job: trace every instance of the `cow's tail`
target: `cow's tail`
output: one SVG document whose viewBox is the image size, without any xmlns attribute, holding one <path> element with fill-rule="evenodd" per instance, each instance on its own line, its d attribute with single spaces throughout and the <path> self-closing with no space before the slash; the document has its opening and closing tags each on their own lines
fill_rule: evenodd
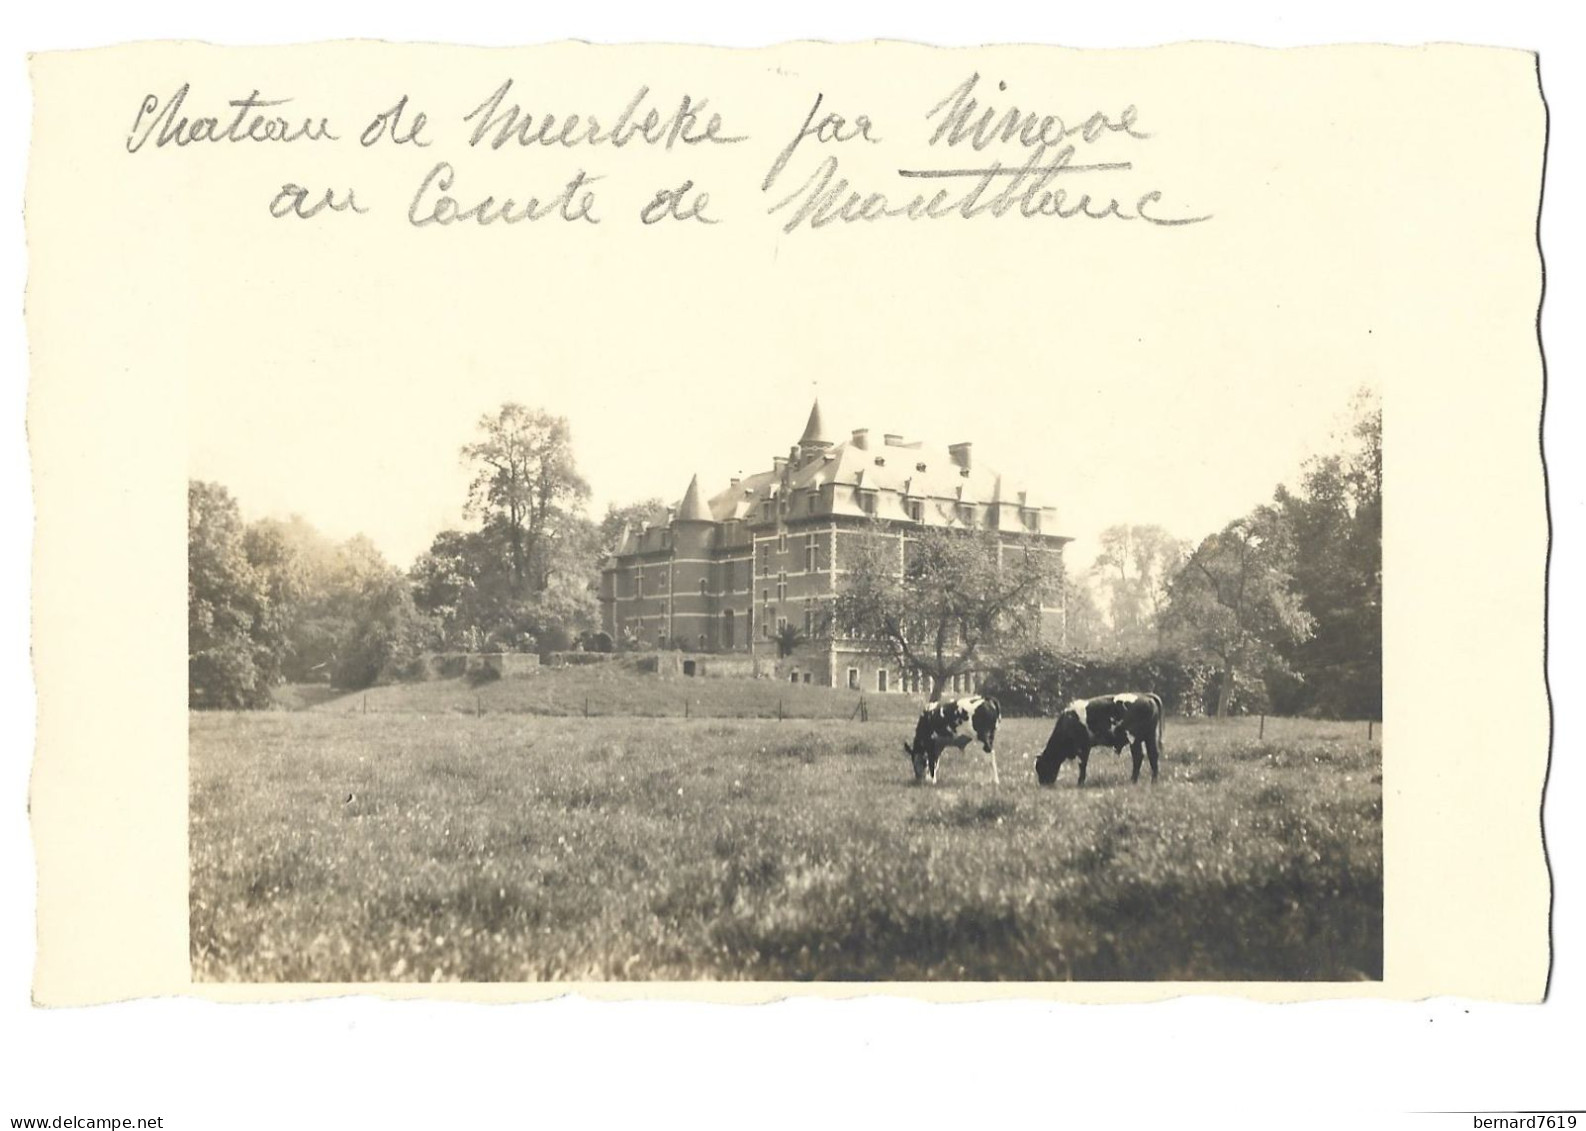
<svg viewBox="0 0 1586 1131">
<path fill-rule="evenodd" d="M 1165 730 L 1165 710 L 1161 697 L 1155 693 L 1148 693 L 1155 707 L 1156 719 L 1156 741 L 1159 751 L 1162 747 Z"/>
</svg>

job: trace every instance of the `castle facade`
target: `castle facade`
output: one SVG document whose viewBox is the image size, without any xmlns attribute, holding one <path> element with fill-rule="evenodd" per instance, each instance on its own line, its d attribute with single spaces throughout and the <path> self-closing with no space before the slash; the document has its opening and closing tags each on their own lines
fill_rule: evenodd
<svg viewBox="0 0 1586 1131">
<path fill-rule="evenodd" d="M 667 522 L 624 531 L 602 571 L 600 598 L 604 631 L 630 647 L 671 648 L 702 657 L 684 661 L 684 669 L 744 670 L 799 682 L 884 693 L 921 691 L 922 678 L 833 629 L 831 610 L 841 587 L 844 542 L 880 526 L 906 541 L 912 532 L 928 527 L 997 533 L 1009 546 L 1034 540 L 1059 557 L 1068 539 L 1056 532 L 1056 508 L 1038 504 L 1023 490 L 1005 490 L 1002 476 L 976 462 L 969 442 L 935 450 L 891 433 L 878 438 L 861 428 L 839 443 L 829 436 L 817 401 L 799 440 L 765 472 L 731 480 L 727 488 L 706 499 L 695 476 Z M 1040 637 L 1062 642 L 1063 609 L 1042 607 Z M 978 682 L 972 674 L 955 683 L 954 691 L 971 690 Z"/>
</svg>

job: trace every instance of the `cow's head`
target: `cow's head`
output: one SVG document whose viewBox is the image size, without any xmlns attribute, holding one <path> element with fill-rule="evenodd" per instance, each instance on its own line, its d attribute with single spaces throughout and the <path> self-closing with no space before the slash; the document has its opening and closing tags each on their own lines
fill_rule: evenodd
<svg viewBox="0 0 1586 1131">
<path fill-rule="evenodd" d="M 910 760 L 916 782 L 923 781 L 927 770 L 927 757 L 928 747 L 926 742 L 921 741 L 912 746 L 908 743 L 904 743 L 903 747 L 906 757 Z"/>
<path fill-rule="evenodd" d="M 1067 710 L 1059 715 L 1045 748 L 1035 760 L 1035 768 L 1039 783 L 1046 786 L 1055 784 L 1061 765 L 1067 760 L 1078 757 L 1084 748 L 1089 733 L 1074 711 Z"/>
</svg>

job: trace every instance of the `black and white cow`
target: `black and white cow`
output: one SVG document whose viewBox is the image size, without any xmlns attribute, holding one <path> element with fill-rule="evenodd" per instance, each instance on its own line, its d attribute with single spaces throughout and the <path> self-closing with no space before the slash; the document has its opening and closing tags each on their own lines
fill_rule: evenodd
<svg viewBox="0 0 1586 1131">
<path fill-rule="evenodd" d="M 958 728 L 966 722 L 970 724 L 974 737 L 988 754 L 993 752 L 997 727 L 1000 720 L 1000 707 L 996 700 L 988 697 L 971 696 L 960 699 L 943 700 L 933 704 L 923 711 L 918 721 L 913 741 L 905 744 L 904 749 L 913 764 L 916 780 L 936 781 L 937 766 L 942 753 L 949 745 L 962 750 L 971 741 L 969 736 L 957 734 Z"/>
<path fill-rule="evenodd" d="M 1069 759 L 1077 759 L 1079 767 L 1078 784 L 1084 785 L 1090 750 L 1095 746 L 1112 746 L 1116 754 L 1126 745 L 1130 746 L 1133 760 L 1132 781 L 1138 782 L 1142 763 L 1149 756 L 1152 781 L 1157 781 L 1164 713 L 1162 699 L 1157 694 L 1127 692 L 1074 701 L 1058 717 L 1045 748 L 1035 761 L 1036 776 L 1042 785 L 1054 785 L 1062 764 Z"/>
</svg>

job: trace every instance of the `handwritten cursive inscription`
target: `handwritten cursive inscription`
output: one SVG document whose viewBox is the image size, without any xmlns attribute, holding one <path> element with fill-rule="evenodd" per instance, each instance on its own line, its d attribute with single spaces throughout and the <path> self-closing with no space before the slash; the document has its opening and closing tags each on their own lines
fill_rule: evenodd
<svg viewBox="0 0 1586 1131">
<path fill-rule="evenodd" d="M 227 105 L 235 111 L 223 127 L 219 117 L 203 116 L 190 119 L 181 114 L 191 85 L 183 83 L 163 105 L 153 93 L 143 99 L 126 142 L 128 153 L 136 153 L 153 137 L 157 149 L 172 144 L 179 147 L 201 142 L 281 142 L 337 140 L 325 118 L 305 118 L 298 126 L 278 115 L 256 113 L 261 109 L 285 105 L 293 99 L 262 99 L 257 89 L 248 98 L 230 100 Z"/>
<path fill-rule="evenodd" d="M 432 224 L 444 226 L 472 220 L 480 226 L 487 226 L 499 221 L 510 226 L 524 221 L 537 221 L 554 214 L 564 221 L 584 220 L 594 225 L 600 221 L 594 214 L 595 194 L 586 187 L 602 177 L 588 175 L 581 169 L 568 181 L 559 194 L 542 202 L 538 197 L 530 197 L 520 204 L 510 197 L 498 201 L 492 196 L 486 196 L 466 208 L 449 194 L 454 181 L 455 170 L 449 162 L 442 161 L 436 164 L 425 177 L 410 204 L 407 215 L 411 226 L 424 227 Z"/>
<path fill-rule="evenodd" d="M 1064 188 L 1050 186 L 1063 173 L 1091 171 L 1109 166 L 1071 166 L 1073 146 L 1064 146 L 1043 165 L 1047 147 L 1035 150 L 1023 166 L 1005 167 L 999 161 L 982 170 L 898 171 L 904 177 L 976 177 L 975 185 L 961 194 L 944 188 L 929 196 L 921 193 L 895 199 L 880 192 L 862 193 L 851 188 L 848 178 L 839 176 L 839 160 L 834 156 L 825 158 L 801 187 L 766 210 L 771 214 L 788 211 L 782 230 L 787 234 L 806 224 L 815 231 L 833 224 L 887 219 L 936 220 L 954 217 L 967 220 L 987 214 L 996 219 L 1009 215 L 1024 218 L 1144 220 L 1158 226 L 1181 226 L 1203 222 L 1211 216 L 1165 217 L 1153 214 L 1163 195 L 1159 190 L 1149 190 L 1127 205 L 1114 198 L 1081 193 L 1074 197 Z M 999 191 L 988 195 L 997 180 L 1009 178 Z"/>
<path fill-rule="evenodd" d="M 913 129 L 890 128 L 862 106 L 840 105 L 819 90 L 798 96 L 804 115 L 766 154 L 759 192 L 785 233 L 884 220 L 1091 219 L 1173 228 L 1204 223 L 1212 214 L 1178 204 L 1139 174 L 1152 142 L 1135 104 L 1068 117 L 1012 99 L 1007 81 L 990 81 L 974 70 L 909 116 Z M 515 80 L 508 77 L 457 120 L 464 101 L 441 116 L 406 94 L 390 91 L 355 120 L 368 123 L 350 135 L 351 152 L 388 149 L 396 161 L 440 141 L 472 151 L 541 151 L 599 147 L 634 154 L 628 167 L 590 173 L 581 168 L 553 192 L 507 196 L 478 189 L 454 190 L 473 174 L 449 160 L 433 161 L 409 199 L 406 215 L 410 227 L 509 226 L 549 219 L 577 225 L 600 224 L 611 209 L 646 228 L 677 221 L 692 229 L 732 222 L 734 164 L 716 159 L 708 170 L 671 166 L 646 182 L 641 153 L 703 151 L 750 141 L 746 133 L 732 132 L 709 98 L 687 93 L 656 95 L 642 82 L 611 115 L 533 108 L 515 96 Z M 172 147 L 221 152 L 221 143 L 338 143 L 328 116 L 299 113 L 293 97 L 264 98 L 259 90 L 227 101 L 225 114 L 192 113 L 193 87 L 184 81 L 165 99 L 143 95 L 124 143 L 129 153 Z M 283 182 L 268 203 L 269 216 L 335 224 L 333 217 L 383 212 L 377 194 L 345 181 L 340 167 L 326 178 L 346 187 L 326 190 L 298 182 Z M 879 162 L 868 156 L 879 146 L 885 156 Z"/>
<path fill-rule="evenodd" d="M 677 108 L 667 117 L 645 103 L 650 93 L 649 86 L 641 86 L 608 130 L 592 115 L 566 114 L 558 124 L 555 114 L 543 114 L 537 119 L 515 103 L 504 105 L 513 83 L 509 78 L 462 120 L 468 122 L 479 120 L 467 144 L 477 148 L 494 131 L 489 148 L 499 149 L 514 140 L 521 146 L 555 146 L 570 148 L 580 145 L 595 146 L 609 144 L 619 149 L 634 141 L 671 151 L 676 145 L 732 144 L 746 140 L 743 136 L 724 136 L 721 116 L 715 112 L 704 118 L 710 100 L 702 99 L 696 104 L 688 94 L 683 94 Z"/>
<path fill-rule="evenodd" d="M 1094 112 L 1078 125 L 1068 126 L 1060 116 L 1019 110 L 1015 105 L 1000 113 L 988 105 L 983 107 L 973 95 L 981 77 L 976 71 L 925 114 L 927 120 L 941 116 L 927 144 L 934 145 L 944 141 L 950 147 L 966 141 L 978 151 L 996 142 L 1018 141 L 1023 146 L 1055 146 L 1077 135 L 1086 143 L 1093 143 L 1108 133 L 1122 133 L 1138 140 L 1148 139 L 1151 135 L 1134 129 L 1139 113 L 1134 105 L 1125 106 L 1115 122 L 1102 112 Z M 999 93 L 1007 90 L 1006 81 L 998 81 Z"/>
</svg>

